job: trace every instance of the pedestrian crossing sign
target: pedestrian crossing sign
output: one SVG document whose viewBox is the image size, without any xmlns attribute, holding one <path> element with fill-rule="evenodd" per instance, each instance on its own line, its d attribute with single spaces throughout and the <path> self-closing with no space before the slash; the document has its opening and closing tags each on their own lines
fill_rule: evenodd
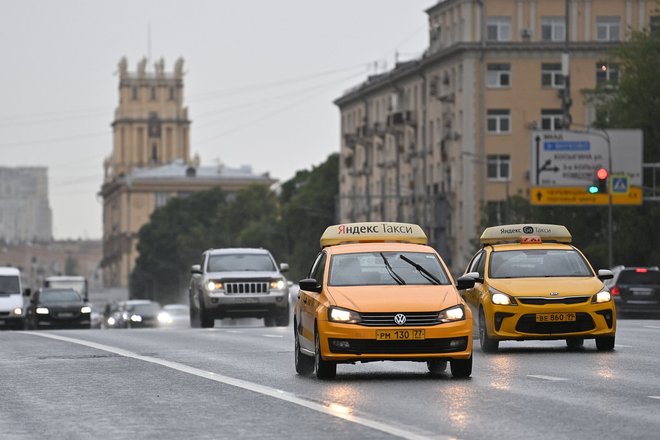
<svg viewBox="0 0 660 440">
<path fill-rule="evenodd" d="M 625 175 L 611 175 L 611 192 L 618 194 L 627 194 L 629 191 L 629 176 Z"/>
</svg>

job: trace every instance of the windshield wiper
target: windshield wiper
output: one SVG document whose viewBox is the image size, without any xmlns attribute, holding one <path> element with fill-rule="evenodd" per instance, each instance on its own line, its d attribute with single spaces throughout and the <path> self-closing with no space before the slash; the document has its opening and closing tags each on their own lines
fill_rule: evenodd
<svg viewBox="0 0 660 440">
<path fill-rule="evenodd" d="M 399 285 L 405 285 L 406 283 L 392 268 L 384 254 L 380 251 L 380 255 L 382 258 L 389 274 Z"/>
<path fill-rule="evenodd" d="M 438 285 L 443 284 L 437 278 L 421 265 L 415 262 L 404 255 L 400 255 L 401 259 L 414 267 L 424 275 L 425 278 L 430 281 L 434 284 Z"/>
</svg>

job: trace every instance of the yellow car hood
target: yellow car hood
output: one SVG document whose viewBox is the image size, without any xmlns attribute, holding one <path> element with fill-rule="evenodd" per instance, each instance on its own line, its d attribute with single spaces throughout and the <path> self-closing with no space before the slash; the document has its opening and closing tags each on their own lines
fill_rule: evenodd
<svg viewBox="0 0 660 440">
<path fill-rule="evenodd" d="M 603 282 L 595 277 L 547 277 L 543 278 L 526 278 L 504 279 L 493 279 L 489 280 L 490 286 L 502 292 L 515 296 L 533 296 L 550 297 L 550 293 L 556 293 L 560 296 L 575 296 L 596 294 L 603 289 Z"/>
<path fill-rule="evenodd" d="M 455 287 L 451 285 L 435 285 L 433 286 L 365 286 L 329 287 L 328 292 L 336 306 L 345 308 L 360 312 L 407 312 L 430 311 L 439 311 L 460 303 L 460 299 L 456 292 Z"/>
</svg>

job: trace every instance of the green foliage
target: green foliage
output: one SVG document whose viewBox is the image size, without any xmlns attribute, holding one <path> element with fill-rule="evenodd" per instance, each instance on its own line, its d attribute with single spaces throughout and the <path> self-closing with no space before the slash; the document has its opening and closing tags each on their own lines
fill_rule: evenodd
<svg viewBox="0 0 660 440">
<path fill-rule="evenodd" d="M 139 233 L 138 258 L 130 280 L 131 297 L 150 298 L 164 303 L 177 302 L 187 302 L 187 288 L 190 277 L 190 266 L 199 262 L 200 254 L 208 248 L 233 247 L 262 247 L 270 250 L 278 262 L 288 262 L 291 270 L 287 277 L 295 282 L 304 276 L 319 249 L 319 238 L 325 228 L 335 221 L 335 202 L 338 192 L 338 154 L 333 154 L 322 164 L 310 170 L 299 171 L 294 178 L 284 183 L 279 196 L 264 186 L 256 185 L 239 192 L 231 199 L 217 189 L 195 193 L 185 198 L 174 198 L 153 213 L 149 222 L 142 227 Z"/>
</svg>

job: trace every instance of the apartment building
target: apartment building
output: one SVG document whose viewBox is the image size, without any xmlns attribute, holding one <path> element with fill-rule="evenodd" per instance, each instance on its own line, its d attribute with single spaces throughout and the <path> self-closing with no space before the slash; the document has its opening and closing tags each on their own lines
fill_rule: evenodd
<svg viewBox="0 0 660 440">
<path fill-rule="evenodd" d="M 531 158 L 531 129 L 559 130 L 567 126 L 586 128 L 595 118 L 589 90 L 618 81 L 618 67 L 607 62 L 607 52 L 630 36 L 630 32 L 660 25 L 660 14 L 653 0 L 441 0 L 428 9 L 429 45 L 420 59 L 399 63 L 390 71 L 371 76 L 335 101 L 341 112 L 340 221 L 399 221 L 420 223 L 429 234 L 430 242 L 446 259 L 455 273 L 461 272 L 475 249 L 485 208 L 500 214 L 498 221 L 506 221 L 506 203 L 511 194 L 529 195 L 529 174 Z"/>
<path fill-rule="evenodd" d="M 48 191 L 48 171 L 46 167 L 0 167 L 0 240 L 9 243 L 21 243 L 35 241 L 52 241 L 52 212 L 49 204 Z"/>
<path fill-rule="evenodd" d="M 219 187 L 229 195 L 255 184 L 270 186 L 276 181 L 265 174 L 256 176 L 249 166 L 234 168 L 223 166 L 201 166 L 199 160 L 190 156 L 190 122 L 187 109 L 183 104 L 183 59 L 177 60 L 172 71 L 167 73 L 163 59 L 154 63 L 154 70 L 147 70 L 147 59 L 140 60 L 134 73 L 129 71 L 127 60 L 123 57 L 119 64 L 119 103 L 113 123 L 113 151 L 104 164 L 104 181 L 99 193 L 103 200 L 103 257 L 101 265 L 103 273 L 103 286 L 108 287 L 128 288 L 130 274 L 134 267 L 137 256 L 137 239 L 140 228 L 149 221 L 152 212 L 173 197 L 184 197 L 193 192 Z"/>
</svg>

